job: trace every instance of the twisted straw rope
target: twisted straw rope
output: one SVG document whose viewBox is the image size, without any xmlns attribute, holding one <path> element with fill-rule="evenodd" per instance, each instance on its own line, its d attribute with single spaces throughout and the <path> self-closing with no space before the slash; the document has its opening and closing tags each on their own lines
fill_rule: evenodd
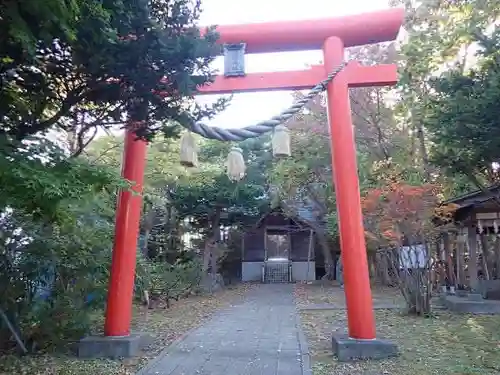
<svg viewBox="0 0 500 375">
<path fill-rule="evenodd" d="M 227 129 L 213 126 L 209 126 L 201 122 L 197 122 L 189 126 L 186 126 L 187 129 L 204 137 L 204 138 L 213 139 L 221 141 L 242 141 L 246 139 L 257 137 L 272 130 L 277 126 L 287 121 L 297 113 L 304 108 L 306 104 L 318 94 L 326 90 L 328 84 L 343 70 L 347 63 L 343 62 L 327 76 L 327 78 L 316 85 L 311 90 L 305 97 L 299 100 L 280 114 L 269 119 L 243 128 Z"/>
</svg>

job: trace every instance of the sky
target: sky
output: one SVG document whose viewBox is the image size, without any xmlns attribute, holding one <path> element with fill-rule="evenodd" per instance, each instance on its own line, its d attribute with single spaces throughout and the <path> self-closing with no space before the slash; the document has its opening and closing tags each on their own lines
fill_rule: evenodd
<svg viewBox="0 0 500 375">
<path fill-rule="evenodd" d="M 289 20 L 302 20 L 335 17 L 368 12 L 388 8 L 388 0 L 309 0 L 305 1 L 293 0 L 253 0 L 249 1 L 221 0 L 204 0 L 200 26 L 211 25 L 240 24 Z M 292 104 L 291 92 L 273 92 L 249 93 L 235 94 L 228 108 L 206 124 L 228 128 L 248 126 L 278 114 Z M 322 51 L 305 51 L 298 52 L 246 55 L 245 68 L 247 72 L 263 72 L 300 70 L 309 65 L 321 63 L 322 59 Z M 215 100 L 216 96 L 199 96 L 196 101 L 200 103 L 209 103 Z M 222 57 L 214 61 L 214 68 L 223 72 Z"/>
</svg>

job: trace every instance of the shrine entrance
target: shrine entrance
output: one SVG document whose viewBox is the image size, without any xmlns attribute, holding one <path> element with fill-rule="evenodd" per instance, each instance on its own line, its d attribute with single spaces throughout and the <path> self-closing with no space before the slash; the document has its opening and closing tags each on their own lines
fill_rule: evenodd
<svg viewBox="0 0 500 375">
<path fill-rule="evenodd" d="M 358 62 L 352 61 L 346 64 L 344 60 L 344 48 L 349 47 L 391 41 L 396 38 L 405 14 L 402 9 L 393 8 L 377 12 L 329 19 L 221 26 L 216 29 L 220 35 L 219 42 L 225 46 L 227 60 L 240 61 L 231 58 L 236 54 L 313 50 L 323 49 L 324 63 L 306 70 L 286 72 L 270 72 L 245 74 L 243 65 L 226 66 L 225 75 L 216 77 L 215 83 L 199 88 L 200 94 L 212 94 L 283 90 L 303 90 L 315 87 L 316 94 L 326 88 L 332 151 L 333 178 L 336 192 L 348 319 L 348 340 L 355 339 L 355 343 L 375 341 L 376 334 L 360 201 L 356 154 L 348 91 L 350 87 L 359 87 L 393 85 L 397 82 L 397 68 L 395 64 L 368 66 L 361 66 Z M 115 240 L 104 335 L 113 337 L 130 335 L 130 327 L 136 251 L 141 207 L 141 196 L 124 190 L 120 195 L 117 211 Z M 146 144 L 142 141 L 135 141 L 135 134 L 129 130 L 127 134 L 123 161 L 123 177 L 136 183 L 135 191 L 142 191 L 146 151 Z M 255 136 L 270 130 L 287 116 L 282 116 L 269 121 L 271 125 L 251 126 L 241 129 L 212 129 L 201 127 L 190 129 L 208 138 L 236 141 Z M 350 346 L 341 340 L 336 343 L 337 352 Z M 372 351 L 370 344 L 362 350 Z"/>
<path fill-rule="evenodd" d="M 289 238 L 288 234 L 279 234 L 267 232 L 266 235 L 265 242 L 268 246 L 265 246 L 266 254 L 266 260 L 289 260 L 289 251 L 290 245 Z"/>
</svg>

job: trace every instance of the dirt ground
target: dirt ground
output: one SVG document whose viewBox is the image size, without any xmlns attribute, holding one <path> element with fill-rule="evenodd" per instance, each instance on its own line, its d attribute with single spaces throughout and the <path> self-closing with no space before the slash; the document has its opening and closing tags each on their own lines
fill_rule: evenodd
<svg viewBox="0 0 500 375">
<path fill-rule="evenodd" d="M 380 361 L 364 361 L 353 363 L 339 363 L 332 357 L 331 336 L 332 331 L 344 331 L 347 326 L 346 309 L 328 310 L 301 310 L 302 323 L 309 342 L 312 359 L 314 375 L 332 375 L 336 374 L 351 375 L 379 375 L 383 374 L 400 375 L 438 375 L 500 374 L 500 316 L 485 316 L 457 315 L 444 311 L 436 311 L 434 318 L 421 318 L 404 315 L 400 309 L 379 309 L 375 311 L 378 336 L 396 341 L 402 354 L 397 358 Z M 296 300 L 300 309 L 315 304 L 336 303 L 344 307 L 343 290 L 337 287 L 321 285 L 296 285 Z M 401 299 L 395 289 L 374 288 L 374 305 L 382 305 L 391 303 L 400 304 Z"/>
<path fill-rule="evenodd" d="M 306 308 L 312 305 L 334 305 L 337 307 L 345 307 L 345 300 L 343 290 L 334 282 L 322 282 L 315 284 L 297 284 L 295 290 L 296 300 L 299 308 Z M 373 287 L 372 290 L 373 304 L 377 307 L 393 305 L 404 306 L 404 300 L 399 291 L 395 288 L 385 288 Z"/>
<path fill-rule="evenodd" d="M 154 343 L 144 351 L 140 357 L 129 360 L 118 361 L 108 360 L 79 360 L 73 355 L 46 355 L 30 356 L 21 358 L 13 356 L 0 357 L 0 375 L 122 375 L 135 374 L 138 369 L 142 367 L 151 359 L 157 356 L 164 348 L 190 330 L 198 326 L 211 316 L 215 312 L 241 299 L 248 289 L 254 286 L 251 284 L 242 284 L 225 289 L 211 296 L 193 296 L 173 303 L 170 309 L 158 308 L 152 310 L 139 306 L 134 307 L 133 330 L 139 332 L 147 332 L 154 335 Z M 102 319 L 96 319 L 96 332 L 102 327 Z"/>
</svg>

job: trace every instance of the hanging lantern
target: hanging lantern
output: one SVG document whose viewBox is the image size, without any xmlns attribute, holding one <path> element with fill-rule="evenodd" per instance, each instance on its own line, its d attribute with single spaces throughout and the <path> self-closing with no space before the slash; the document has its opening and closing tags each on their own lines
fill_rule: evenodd
<svg viewBox="0 0 500 375">
<path fill-rule="evenodd" d="M 227 162 L 226 161 L 227 172 L 228 178 L 233 181 L 238 181 L 242 179 L 245 174 L 246 168 L 241 148 L 237 147 L 232 147 L 228 155 Z"/>
<path fill-rule="evenodd" d="M 272 139 L 273 156 L 278 157 L 287 157 L 291 155 L 290 134 L 289 129 L 283 125 L 279 125 L 275 127 L 274 132 Z"/>
<path fill-rule="evenodd" d="M 180 162 L 182 166 L 189 167 L 196 167 L 198 164 L 198 160 L 196 140 L 191 132 L 187 132 L 182 135 L 180 143 Z"/>
</svg>

